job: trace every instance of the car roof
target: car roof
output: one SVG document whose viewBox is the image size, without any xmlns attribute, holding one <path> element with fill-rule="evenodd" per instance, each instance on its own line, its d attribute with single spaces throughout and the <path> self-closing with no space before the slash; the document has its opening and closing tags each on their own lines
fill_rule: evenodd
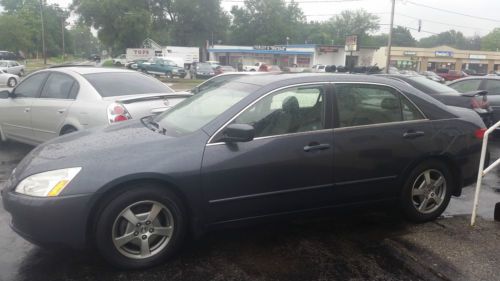
<svg viewBox="0 0 500 281">
<path fill-rule="evenodd" d="M 81 75 L 99 73 L 134 73 L 137 71 L 125 70 L 127 69 L 111 68 L 98 67 L 74 66 L 69 66 L 67 67 L 60 67 L 48 69 L 44 69 L 46 70 L 62 72 L 66 72 L 66 73 L 70 72 L 79 74 Z"/>
<path fill-rule="evenodd" d="M 292 80 L 297 83 L 322 82 L 358 82 L 371 83 L 394 84 L 394 80 L 389 79 L 372 75 L 358 74 L 345 74 L 323 73 L 286 73 L 276 72 L 274 73 L 267 73 L 260 75 L 244 75 L 234 80 L 235 81 L 262 86 L 277 82 L 284 82 L 288 80 Z"/>
<path fill-rule="evenodd" d="M 488 75 L 484 76 L 470 76 L 455 80 L 451 83 L 449 84 L 453 84 L 460 81 L 471 80 L 500 80 L 500 76 Z"/>
</svg>

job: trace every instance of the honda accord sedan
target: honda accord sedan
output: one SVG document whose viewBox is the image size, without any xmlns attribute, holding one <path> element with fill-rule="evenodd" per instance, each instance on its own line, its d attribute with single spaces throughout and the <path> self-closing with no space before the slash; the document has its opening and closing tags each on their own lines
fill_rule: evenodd
<svg viewBox="0 0 500 281">
<path fill-rule="evenodd" d="M 13 140 L 29 144 L 36 145 L 56 137 L 76 131 L 99 126 L 103 126 L 131 119 L 139 119 L 146 116 L 161 113 L 191 95 L 184 93 L 176 93 L 166 85 L 155 79 L 134 71 L 104 68 L 88 67 L 69 67 L 65 66 L 38 71 L 28 76 L 11 91 L 0 92 L 0 141 Z"/>
<path fill-rule="evenodd" d="M 462 187 L 472 183 L 477 173 L 481 143 L 486 126 L 473 110 L 447 106 L 403 82 L 374 76 L 317 74 L 267 74 L 239 77 L 219 87 L 201 91 L 162 114 L 60 137 L 39 146 L 23 159 L 9 178 L 2 193 L 4 207 L 12 216 L 11 228 L 28 240 L 41 245 L 61 244 L 76 247 L 95 246 L 112 265 L 125 268 L 143 268 L 157 264 L 174 254 L 188 234 L 197 236 L 208 230 L 236 223 L 248 223 L 281 216 L 331 208 L 382 202 L 401 209 L 408 219 L 418 222 L 430 221 L 439 216 L 447 206 L 452 195 L 460 195 Z"/>
</svg>

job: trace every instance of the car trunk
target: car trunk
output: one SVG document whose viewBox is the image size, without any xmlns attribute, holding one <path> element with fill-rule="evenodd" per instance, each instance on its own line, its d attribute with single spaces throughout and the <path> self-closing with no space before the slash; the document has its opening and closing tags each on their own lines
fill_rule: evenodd
<svg viewBox="0 0 500 281">
<path fill-rule="evenodd" d="M 107 97 L 102 99 L 119 103 L 123 105 L 132 117 L 134 119 L 142 118 L 143 117 L 158 114 L 172 107 L 187 98 L 192 95 L 185 93 L 172 93 L 168 94 L 151 94 L 131 95 L 123 96 Z"/>
</svg>

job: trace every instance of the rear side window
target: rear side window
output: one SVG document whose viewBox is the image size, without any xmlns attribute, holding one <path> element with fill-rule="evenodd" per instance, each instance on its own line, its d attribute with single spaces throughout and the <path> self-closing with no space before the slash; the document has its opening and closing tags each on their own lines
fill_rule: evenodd
<svg viewBox="0 0 500 281">
<path fill-rule="evenodd" d="M 335 88 L 337 118 L 339 127 L 347 127 L 380 124 L 395 122 L 419 120 L 424 118 L 417 108 L 408 100 L 393 89 L 385 86 L 356 84 L 338 84 Z"/>
<path fill-rule="evenodd" d="M 466 80 L 454 83 L 453 85 L 450 85 L 450 87 L 458 91 L 459 92 L 464 93 L 472 91 L 475 91 L 479 89 L 481 82 L 481 80 L 477 79 L 472 79 L 470 80 Z"/>
<path fill-rule="evenodd" d="M 164 84 L 155 79 L 150 78 L 142 74 L 133 72 L 112 72 L 108 73 L 96 73 L 83 75 L 92 85 L 102 97 L 108 97 L 132 95 L 143 94 L 168 93 L 173 93 L 174 91 Z"/>
<path fill-rule="evenodd" d="M 488 91 L 488 95 L 500 95 L 500 80 L 487 80 L 487 84 L 485 90 Z"/>
<path fill-rule="evenodd" d="M 14 93 L 19 97 L 31 98 L 35 98 L 39 96 L 38 95 L 45 81 L 48 74 L 46 73 L 40 73 L 31 76 L 26 79 L 20 84 L 15 88 Z"/>
<path fill-rule="evenodd" d="M 52 73 L 47 80 L 41 95 L 41 98 L 60 99 L 69 99 L 70 93 L 75 83 L 74 79 L 67 75 L 62 74 L 58 73 Z"/>
</svg>

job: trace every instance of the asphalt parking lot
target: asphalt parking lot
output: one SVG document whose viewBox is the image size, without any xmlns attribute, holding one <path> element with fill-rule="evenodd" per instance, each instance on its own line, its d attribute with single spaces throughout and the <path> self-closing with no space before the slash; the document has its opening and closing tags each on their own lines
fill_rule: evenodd
<svg viewBox="0 0 500 281">
<path fill-rule="evenodd" d="M 244 228 L 222 230 L 210 233 L 197 240 L 188 240 L 178 257 L 160 266 L 144 271 L 120 271 L 110 267 L 96 254 L 91 250 L 80 252 L 69 250 L 42 249 L 32 245 L 15 234 L 8 226 L 10 217 L 0 205 L 0 280 L 128 280 L 347 280 L 500 280 L 500 223 L 492 221 L 494 203 L 500 202 L 500 195 L 495 188 L 500 187 L 500 171 L 486 177 L 481 200 L 480 219 L 477 228 L 468 227 L 469 215 L 472 207 L 473 187 L 468 187 L 460 198 L 453 199 L 443 218 L 431 223 L 417 225 L 405 222 L 397 213 L 387 210 L 367 210 L 353 214 L 333 214 L 318 218 L 307 218 L 272 223 Z M 1 143 L 0 148 L 0 185 L 4 182 L 17 163 L 32 147 L 14 143 Z M 500 141 L 492 144 L 492 159 L 500 157 Z"/>
</svg>

